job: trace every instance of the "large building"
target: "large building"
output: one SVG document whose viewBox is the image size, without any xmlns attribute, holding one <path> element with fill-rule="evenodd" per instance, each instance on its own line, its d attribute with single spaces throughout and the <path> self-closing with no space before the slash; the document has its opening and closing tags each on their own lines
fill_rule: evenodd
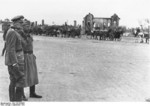
<svg viewBox="0 0 150 106">
<path fill-rule="evenodd" d="M 94 17 L 94 15 L 90 13 L 86 15 L 83 20 L 83 28 L 81 28 L 85 31 L 84 32 L 93 30 L 94 29 L 104 30 L 108 28 L 109 27 L 115 27 L 119 26 L 119 21 L 120 19 L 117 14 L 112 15 L 110 18 L 102 17 Z"/>
</svg>

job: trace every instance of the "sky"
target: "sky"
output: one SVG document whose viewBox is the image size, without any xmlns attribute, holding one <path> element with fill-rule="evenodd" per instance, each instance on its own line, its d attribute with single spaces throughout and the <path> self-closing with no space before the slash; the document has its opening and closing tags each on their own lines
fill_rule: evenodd
<svg viewBox="0 0 150 106">
<path fill-rule="evenodd" d="M 55 24 L 61 25 L 65 23 L 66 22 L 73 25 L 73 21 L 76 20 L 78 24 L 82 24 L 83 19 L 88 13 L 92 13 L 95 17 L 110 17 L 115 13 L 121 18 L 120 21 L 120 25 L 123 26 L 131 27 L 135 27 L 139 26 L 139 24 L 143 23 L 143 20 L 148 19 L 150 20 L 150 0 L 0 0 L 0 20 L 3 19 L 1 20 L 7 19 L 5 18 L 11 19 L 15 16 L 19 15 L 23 15 L 23 16 L 31 21 L 37 21 L 39 25 L 40 24 L 41 24 L 43 18 L 45 23 L 50 25 Z"/>
</svg>

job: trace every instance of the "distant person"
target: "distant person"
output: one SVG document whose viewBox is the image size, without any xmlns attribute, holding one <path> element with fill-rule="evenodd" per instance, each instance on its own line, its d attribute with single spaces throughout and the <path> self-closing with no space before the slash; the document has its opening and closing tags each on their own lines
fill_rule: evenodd
<svg viewBox="0 0 150 106">
<path fill-rule="evenodd" d="M 139 27 L 138 29 L 137 27 L 135 37 L 137 37 L 140 32 L 141 32 Z"/>
<path fill-rule="evenodd" d="M 24 50 L 22 51 L 24 51 L 24 55 L 25 65 L 24 70 L 25 68 L 25 87 L 30 87 L 30 97 L 35 98 L 42 98 L 42 96 L 36 94 L 35 89 L 35 85 L 37 85 L 39 83 L 38 76 L 36 61 L 36 57 L 33 53 L 33 39 L 29 32 L 30 32 L 30 22 L 28 20 L 24 20 L 23 27 L 23 29 L 27 38 L 26 40 L 27 44 L 24 48 L 23 46 Z M 23 97 L 26 98 L 24 92 L 23 90 Z"/>
<path fill-rule="evenodd" d="M 141 28 L 136 28 L 135 31 L 135 36 L 136 40 L 135 38 L 135 43 L 138 43 L 139 41 L 139 37 L 140 39 L 139 33 L 141 32 L 140 29 Z"/>
<path fill-rule="evenodd" d="M 2 25 L 3 33 L 4 31 L 3 35 L 4 45 L 2 52 L 1 56 L 2 55 L 3 56 L 5 52 L 6 48 L 5 40 L 6 34 L 10 26 L 10 23 L 6 22 Z"/>
<path fill-rule="evenodd" d="M 19 30 L 21 27 L 22 22 L 23 24 L 23 20 L 24 16 L 18 16 L 14 17 L 11 21 L 13 22 L 13 26 L 8 29 L 5 39 L 6 43 L 6 47 L 5 60 L 5 65 L 9 66 L 8 67 L 9 76 L 10 80 L 9 91 L 9 97 L 10 101 L 22 101 L 22 92 L 24 84 L 24 56 L 22 44 L 22 40 L 20 34 L 16 31 Z"/>
</svg>

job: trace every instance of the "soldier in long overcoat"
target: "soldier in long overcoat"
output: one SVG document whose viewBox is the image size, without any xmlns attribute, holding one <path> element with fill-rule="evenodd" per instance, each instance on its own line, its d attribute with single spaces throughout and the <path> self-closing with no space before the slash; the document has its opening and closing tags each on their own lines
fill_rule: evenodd
<svg viewBox="0 0 150 106">
<path fill-rule="evenodd" d="M 23 47 L 24 49 L 24 54 L 25 66 L 24 64 L 25 68 L 24 66 L 25 72 L 25 87 L 30 87 L 30 97 L 37 98 L 42 98 L 42 96 L 36 94 L 35 91 L 35 85 L 37 85 L 39 83 L 38 76 L 36 61 L 36 57 L 33 53 L 33 39 L 29 32 L 30 28 L 30 22 L 28 20 L 24 20 L 23 27 L 25 33 L 27 37 L 26 41 L 27 43 L 25 47 Z M 24 96 L 25 98 L 25 95 Z"/>
<path fill-rule="evenodd" d="M 5 42 L 6 40 L 6 46 L 5 61 L 5 65 L 9 66 L 8 67 L 8 70 L 10 79 L 9 92 L 9 97 L 10 101 L 22 101 L 22 92 L 24 85 L 24 55 L 23 50 L 21 37 L 20 34 L 15 30 L 19 30 L 20 27 L 21 29 L 21 25 L 23 21 L 23 18 L 25 17 L 21 16 L 17 16 L 15 17 L 11 20 L 13 23 L 13 27 L 10 27 L 8 31 L 7 32 Z"/>
</svg>

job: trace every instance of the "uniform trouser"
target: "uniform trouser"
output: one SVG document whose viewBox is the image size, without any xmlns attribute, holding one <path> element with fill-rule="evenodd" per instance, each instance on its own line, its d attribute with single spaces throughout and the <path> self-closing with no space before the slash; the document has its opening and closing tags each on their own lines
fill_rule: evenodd
<svg viewBox="0 0 150 106">
<path fill-rule="evenodd" d="M 21 101 L 21 99 L 23 87 L 19 86 L 21 87 L 16 87 L 17 84 L 21 82 L 23 82 L 24 73 L 21 72 L 18 67 L 13 66 L 9 65 L 11 66 L 8 66 L 8 70 L 10 77 L 9 93 L 9 97 L 10 101 Z"/>
</svg>

